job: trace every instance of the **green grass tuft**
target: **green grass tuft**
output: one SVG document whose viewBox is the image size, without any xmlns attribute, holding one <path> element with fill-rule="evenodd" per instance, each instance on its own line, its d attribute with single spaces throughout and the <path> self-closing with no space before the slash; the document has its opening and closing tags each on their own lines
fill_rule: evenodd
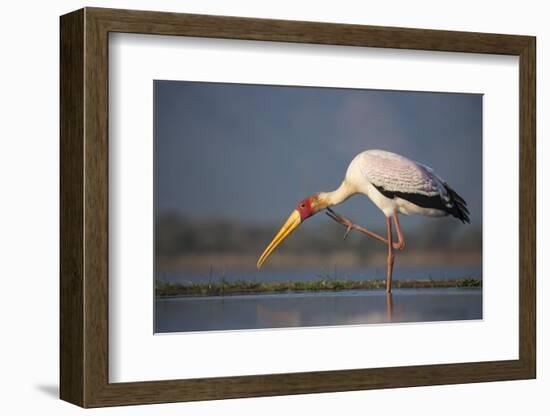
<svg viewBox="0 0 550 416">
<path fill-rule="evenodd" d="M 359 281 L 340 279 L 321 279 L 306 281 L 264 282 L 240 280 L 236 281 L 229 281 L 223 278 L 220 282 L 194 283 L 185 284 L 177 283 L 171 283 L 161 280 L 157 281 L 155 287 L 155 295 L 160 297 L 181 296 L 218 296 L 236 294 L 267 293 L 296 292 L 333 291 L 354 290 L 376 290 L 385 288 L 386 280 L 363 280 Z M 468 277 L 459 279 L 445 280 L 426 279 L 422 280 L 397 280 L 393 281 L 393 287 L 398 289 L 421 288 L 481 288 L 482 284 L 481 279 Z"/>
</svg>

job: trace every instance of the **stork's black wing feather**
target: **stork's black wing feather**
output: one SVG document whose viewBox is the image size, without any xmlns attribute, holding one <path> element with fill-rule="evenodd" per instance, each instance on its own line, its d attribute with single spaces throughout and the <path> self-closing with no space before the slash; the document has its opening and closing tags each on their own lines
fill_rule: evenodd
<svg viewBox="0 0 550 416">
<path fill-rule="evenodd" d="M 444 201 L 440 194 L 427 195 L 418 193 L 411 193 L 396 191 L 390 191 L 385 189 L 381 186 L 374 185 L 376 189 L 386 197 L 392 199 L 396 197 L 406 200 L 420 207 L 440 210 L 459 219 L 464 223 L 470 223 L 469 214 L 466 201 L 451 188 L 446 184 L 444 184 L 446 190 L 449 197 L 449 201 Z"/>
</svg>

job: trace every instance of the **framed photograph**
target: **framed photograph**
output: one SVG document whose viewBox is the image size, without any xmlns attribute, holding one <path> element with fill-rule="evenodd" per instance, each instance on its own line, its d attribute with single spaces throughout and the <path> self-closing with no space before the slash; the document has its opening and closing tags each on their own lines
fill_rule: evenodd
<svg viewBox="0 0 550 416">
<path fill-rule="evenodd" d="M 61 352 L 61 399 L 85 407 L 93 407 L 536 378 L 535 276 L 535 37 L 91 8 L 61 16 Z"/>
</svg>

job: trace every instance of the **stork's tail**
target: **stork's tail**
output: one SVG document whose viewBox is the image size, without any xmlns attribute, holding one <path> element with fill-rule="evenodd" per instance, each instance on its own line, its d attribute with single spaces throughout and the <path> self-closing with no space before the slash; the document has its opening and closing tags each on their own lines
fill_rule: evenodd
<svg viewBox="0 0 550 416">
<path fill-rule="evenodd" d="M 466 201 L 455 191 L 447 185 L 445 185 L 448 194 L 450 199 L 450 204 L 451 206 L 447 208 L 447 212 L 460 220 L 464 223 L 470 223 L 469 212 Z"/>
</svg>

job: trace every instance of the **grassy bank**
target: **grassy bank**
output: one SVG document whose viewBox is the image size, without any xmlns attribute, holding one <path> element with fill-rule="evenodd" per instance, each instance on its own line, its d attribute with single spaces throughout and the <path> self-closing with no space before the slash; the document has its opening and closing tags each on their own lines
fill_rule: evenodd
<svg viewBox="0 0 550 416">
<path fill-rule="evenodd" d="M 288 282 L 228 281 L 222 281 L 214 283 L 202 283 L 186 284 L 170 283 L 162 281 L 156 281 L 155 296 L 167 297 L 172 296 L 216 296 L 236 294 L 259 293 L 302 292 L 356 290 L 373 290 L 385 288 L 385 280 L 375 280 L 361 281 L 330 279 L 317 279 L 319 280 Z M 482 283 L 480 279 L 470 278 L 449 280 L 397 280 L 393 281 L 393 287 L 398 289 L 405 288 L 454 288 L 481 287 Z"/>
</svg>

